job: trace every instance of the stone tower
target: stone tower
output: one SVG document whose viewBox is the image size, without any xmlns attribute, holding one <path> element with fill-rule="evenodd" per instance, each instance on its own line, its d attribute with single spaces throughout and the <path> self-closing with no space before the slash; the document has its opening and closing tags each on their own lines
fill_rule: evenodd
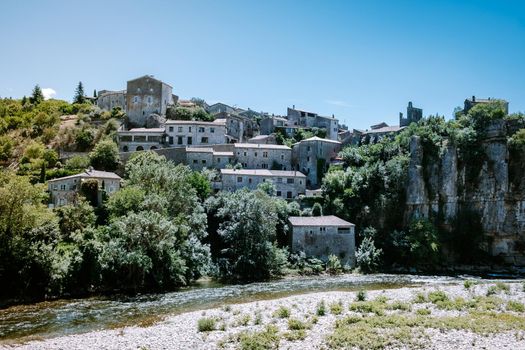
<svg viewBox="0 0 525 350">
<path fill-rule="evenodd" d="M 413 107 L 413 106 L 412 102 L 409 102 L 407 108 L 407 117 L 403 119 L 403 113 L 400 113 L 400 117 L 399 115 L 400 120 L 399 122 L 401 127 L 410 125 L 413 122 L 418 122 L 422 117 L 423 113 L 422 109 Z"/>
</svg>

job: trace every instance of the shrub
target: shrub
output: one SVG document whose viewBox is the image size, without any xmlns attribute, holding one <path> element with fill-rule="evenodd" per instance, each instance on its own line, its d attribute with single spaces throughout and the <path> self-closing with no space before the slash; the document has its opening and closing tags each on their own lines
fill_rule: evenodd
<svg viewBox="0 0 525 350">
<path fill-rule="evenodd" d="M 327 269 L 330 274 L 333 275 L 340 273 L 342 271 L 342 267 L 341 263 L 339 259 L 336 255 L 331 254 L 330 256 L 329 254 L 327 265 Z"/>
<path fill-rule="evenodd" d="M 356 258 L 358 267 L 365 273 L 372 272 L 376 271 L 379 266 L 381 261 L 382 249 L 377 249 L 372 238 L 366 237 L 362 242 L 356 252 Z"/>
<path fill-rule="evenodd" d="M 213 318 L 202 318 L 198 320 L 197 327 L 199 332 L 207 332 L 214 331 L 216 328 L 216 320 Z"/>
<path fill-rule="evenodd" d="M 326 313 L 326 308 L 324 300 L 322 300 L 322 301 L 318 303 L 316 311 L 317 316 L 324 316 Z"/>
<path fill-rule="evenodd" d="M 396 301 L 386 307 L 390 310 L 395 310 L 410 311 L 411 309 L 411 305 L 407 303 L 405 303 L 398 301 Z"/>
<path fill-rule="evenodd" d="M 119 154 L 118 147 L 113 141 L 109 140 L 103 140 L 96 144 L 93 150 L 89 155 L 90 160 L 91 164 L 95 169 L 100 170 L 104 170 L 108 171 L 115 170 L 119 163 Z"/>
<path fill-rule="evenodd" d="M 290 332 L 285 332 L 283 335 L 285 339 L 289 341 L 293 341 L 304 340 L 306 337 L 306 331 L 303 329 L 299 329 L 301 330 L 298 330 Z"/>
<path fill-rule="evenodd" d="M 373 313 L 379 316 L 380 316 L 384 314 L 385 305 L 386 304 L 375 301 L 363 301 L 359 302 L 353 302 L 349 307 L 350 311 L 352 311 L 362 313 Z"/>
<path fill-rule="evenodd" d="M 310 327 L 311 326 L 307 323 L 297 319 L 293 319 L 293 318 L 288 320 L 288 329 L 291 330 L 300 330 L 309 329 Z"/>
<path fill-rule="evenodd" d="M 444 302 L 449 300 L 449 299 L 446 293 L 442 291 L 433 291 L 428 294 L 428 298 L 432 303 L 436 304 L 439 302 Z"/>
<path fill-rule="evenodd" d="M 509 285 L 506 284 L 502 282 L 497 282 L 496 284 L 496 288 L 499 290 L 504 292 L 507 293 L 511 290 L 510 289 Z"/>
<path fill-rule="evenodd" d="M 264 330 L 257 332 L 244 332 L 239 335 L 239 350 L 256 350 L 277 349 L 279 345 L 280 340 L 278 332 L 278 328 L 274 325 L 268 325 Z"/>
<path fill-rule="evenodd" d="M 509 311 L 521 312 L 525 312 L 525 307 L 523 303 L 511 300 L 507 304 L 506 309 Z"/>
<path fill-rule="evenodd" d="M 289 317 L 291 313 L 289 309 L 283 306 L 281 306 L 274 312 L 273 316 L 276 317 L 283 319 L 283 318 L 287 318 Z"/>
<path fill-rule="evenodd" d="M 341 301 L 334 303 L 332 303 L 329 305 L 330 311 L 332 314 L 337 315 L 341 314 L 343 310 L 343 305 Z"/>
<path fill-rule="evenodd" d="M 362 290 L 361 290 L 357 292 L 356 297 L 356 301 L 365 301 L 367 297 L 367 295 L 366 291 Z"/>
<path fill-rule="evenodd" d="M 477 282 L 472 280 L 465 280 L 464 282 L 464 286 L 466 289 L 470 289 L 473 286 L 477 284 Z"/>
<path fill-rule="evenodd" d="M 422 309 L 418 309 L 416 312 L 418 315 L 427 316 L 431 314 L 431 311 L 430 310 L 425 308 L 420 308 Z"/>
</svg>

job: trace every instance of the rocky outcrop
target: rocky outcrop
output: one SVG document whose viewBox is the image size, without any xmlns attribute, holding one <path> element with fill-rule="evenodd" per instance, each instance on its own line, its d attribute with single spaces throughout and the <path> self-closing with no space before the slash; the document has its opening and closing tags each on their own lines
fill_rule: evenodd
<svg viewBox="0 0 525 350">
<path fill-rule="evenodd" d="M 404 219 L 406 223 L 415 218 L 427 218 L 435 222 L 438 227 L 453 233 L 456 228 L 454 224 L 461 220 L 460 212 L 468 212 L 478 216 L 482 233 L 489 240 L 486 249 L 491 255 L 501 257 L 505 263 L 525 266 L 525 175 L 522 171 L 525 160 L 525 154 L 509 154 L 507 138 L 518 129 L 510 123 L 502 120 L 493 123 L 487 128 L 481 147 L 480 158 L 467 160 L 461 158 L 461 152 L 453 144 L 445 143 L 439 156 L 425 159 L 425 154 L 420 140 L 416 135 L 411 139 L 410 148 L 411 153 L 408 173 L 407 200 Z"/>
</svg>

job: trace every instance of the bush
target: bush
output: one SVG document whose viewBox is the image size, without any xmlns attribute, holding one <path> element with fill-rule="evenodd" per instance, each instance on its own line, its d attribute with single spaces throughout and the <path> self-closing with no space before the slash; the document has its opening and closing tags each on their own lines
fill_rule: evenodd
<svg viewBox="0 0 525 350">
<path fill-rule="evenodd" d="M 197 324 L 197 328 L 199 332 L 207 332 L 214 331 L 216 328 L 216 320 L 213 318 L 203 318 L 199 319 Z"/>
<path fill-rule="evenodd" d="M 330 311 L 332 314 L 337 315 L 341 314 L 343 310 L 343 305 L 341 301 L 333 303 L 332 303 L 329 305 Z"/>
<path fill-rule="evenodd" d="M 282 319 L 284 318 L 288 318 L 290 315 L 290 310 L 287 308 L 283 306 L 280 306 L 273 314 L 274 317 L 277 317 Z"/>
<path fill-rule="evenodd" d="M 109 140 L 103 140 L 98 143 L 93 150 L 89 155 L 90 160 L 91 164 L 94 168 L 98 170 L 102 170 L 111 171 L 116 169 L 120 161 L 118 147 L 113 141 Z"/>
<path fill-rule="evenodd" d="M 508 302 L 506 308 L 508 311 L 521 312 L 525 312 L 525 306 L 523 303 L 511 300 L 511 301 Z"/>
<path fill-rule="evenodd" d="M 477 284 L 477 282 L 472 280 L 467 280 L 465 281 L 464 282 L 464 286 L 466 289 L 470 289 L 473 286 Z"/>
<path fill-rule="evenodd" d="M 428 296 L 429 301 L 435 304 L 442 302 L 448 301 L 449 299 L 446 293 L 442 291 L 433 291 L 429 293 Z"/>
<path fill-rule="evenodd" d="M 362 271 L 366 273 L 373 272 L 377 270 L 381 262 L 382 249 L 377 249 L 374 244 L 374 240 L 369 237 L 366 237 L 361 244 L 356 252 L 357 265 L 360 269 Z"/>
<path fill-rule="evenodd" d="M 425 308 L 420 308 L 422 309 L 418 309 L 416 312 L 418 315 L 427 316 L 431 314 L 431 311 L 430 310 Z"/>
<path fill-rule="evenodd" d="M 367 296 L 366 291 L 362 290 L 361 290 L 357 292 L 356 297 L 356 301 L 365 301 Z"/>
<path fill-rule="evenodd" d="M 307 323 L 297 319 L 289 319 L 288 322 L 288 329 L 291 330 L 303 330 L 311 328 L 309 327 L 311 326 Z"/>
<path fill-rule="evenodd" d="M 319 316 L 324 316 L 326 313 L 326 308 L 324 300 L 323 300 L 317 304 L 316 315 Z"/>
<path fill-rule="evenodd" d="M 342 272 L 342 267 L 341 263 L 339 259 L 336 255 L 331 254 L 328 258 L 327 267 L 328 272 L 332 275 L 334 275 L 338 274 Z"/>
<path fill-rule="evenodd" d="M 255 350 L 276 349 L 278 348 L 280 339 L 278 332 L 278 328 L 274 325 L 268 325 L 264 330 L 257 332 L 244 332 L 239 335 L 239 350 Z"/>
</svg>

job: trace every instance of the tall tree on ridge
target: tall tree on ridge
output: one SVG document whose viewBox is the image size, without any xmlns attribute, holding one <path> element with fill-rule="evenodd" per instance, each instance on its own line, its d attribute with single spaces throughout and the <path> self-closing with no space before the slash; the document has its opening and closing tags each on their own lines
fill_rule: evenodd
<svg viewBox="0 0 525 350">
<path fill-rule="evenodd" d="M 75 91 L 75 95 L 73 101 L 75 103 L 84 103 L 85 99 L 85 97 L 83 85 L 81 81 L 80 81 Z"/>
</svg>

